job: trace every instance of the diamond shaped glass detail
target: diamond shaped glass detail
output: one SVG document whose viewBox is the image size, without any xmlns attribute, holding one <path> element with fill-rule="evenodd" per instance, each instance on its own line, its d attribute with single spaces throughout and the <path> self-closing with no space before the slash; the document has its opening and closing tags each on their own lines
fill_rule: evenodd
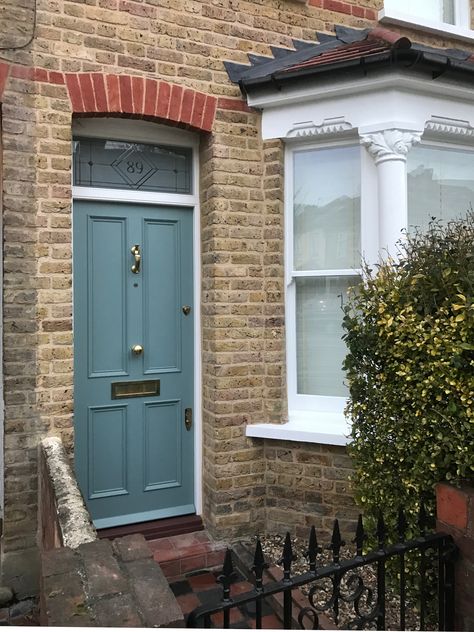
<svg viewBox="0 0 474 632">
<path fill-rule="evenodd" d="M 75 139 L 73 159 L 74 163 L 74 182 L 75 186 L 97 187 L 165 192 L 180 194 L 190 194 L 192 190 L 192 149 L 187 147 L 162 145 L 115 140 L 79 138 Z"/>
<path fill-rule="evenodd" d="M 110 164 L 124 181 L 131 187 L 138 189 L 158 170 L 149 162 L 144 154 L 137 145 L 132 145 Z"/>
</svg>

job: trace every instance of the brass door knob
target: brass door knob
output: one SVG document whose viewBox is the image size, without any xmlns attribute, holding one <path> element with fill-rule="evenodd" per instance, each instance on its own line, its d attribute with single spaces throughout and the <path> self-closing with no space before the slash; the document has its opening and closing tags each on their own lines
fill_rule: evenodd
<svg viewBox="0 0 474 632">
<path fill-rule="evenodd" d="M 134 354 L 138 356 L 139 355 L 143 353 L 143 348 L 141 345 L 137 344 L 134 344 L 131 349 Z"/>
</svg>

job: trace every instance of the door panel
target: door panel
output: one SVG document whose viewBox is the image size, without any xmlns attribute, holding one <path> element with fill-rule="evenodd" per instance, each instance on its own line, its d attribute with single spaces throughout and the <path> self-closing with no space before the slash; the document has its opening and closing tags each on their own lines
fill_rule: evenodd
<svg viewBox="0 0 474 632">
<path fill-rule="evenodd" d="M 144 461 L 144 477 L 145 491 L 168 488 L 181 485 L 182 477 L 182 467 L 180 446 L 182 439 L 182 425 L 179 418 L 181 405 L 179 401 L 168 401 L 155 404 L 145 404 Z M 159 446 L 156 453 L 149 447 Z"/>
<path fill-rule="evenodd" d="M 145 232 L 144 241 L 146 246 L 145 252 L 144 267 L 151 271 L 144 280 L 143 329 L 145 333 L 145 343 L 148 353 L 144 356 L 145 366 L 145 373 L 151 373 L 162 370 L 175 371 L 180 370 L 181 344 L 181 319 L 175 318 L 181 309 L 180 294 L 180 262 L 181 258 L 178 222 L 167 222 L 147 221 L 144 225 Z M 159 327 L 152 325 L 156 322 L 160 323 Z"/>
<path fill-rule="evenodd" d="M 124 274 L 126 243 L 126 218 L 107 218 L 90 216 L 88 223 L 88 241 L 87 264 L 89 295 L 88 305 L 90 310 L 89 319 L 90 326 L 88 340 L 91 377 L 98 375 L 126 375 L 126 370 L 127 355 L 125 351 L 126 339 L 126 287 L 123 282 Z"/>
<path fill-rule="evenodd" d="M 98 407 L 89 407 L 88 439 L 89 489 L 90 499 L 128 493 L 126 476 L 127 470 L 127 406 Z"/>
<path fill-rule="evenodd" d="M 101 528 L 194 512 L 194 430 L 187 431 L 184 424 L 184 410 L 193 406 L 193 316 L 183 314 L 182 303 L 193 306 L 192 243 L 192 210 L 163 207 L 150 207 L 124 203 L 76 202 L 74 206 L 74 320 L 75 372 L 75 461 L 78 480 L 87 505 L 97 527 Z M 117 400 L 112 398 L 112 384 L 126 382 L 135 392 Z M 159 380 L 159 394 L 142 396 L 139 384 L 144 380 Z M 136 245 L 140 250 L 139 272 L 133 273 L 132 267 L 136 260 L 130 249 Z M 135 355 L 132 350 L 133 345 L 141 345 L 143 352 Z"/>
</svg>

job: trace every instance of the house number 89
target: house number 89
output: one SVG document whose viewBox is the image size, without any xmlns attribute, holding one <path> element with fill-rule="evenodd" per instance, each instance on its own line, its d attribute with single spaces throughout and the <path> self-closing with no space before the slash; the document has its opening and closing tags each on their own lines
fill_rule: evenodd
<svg viewBox="0 0 474 632">
<path fill-rule="evenodd" d="M 132 161 L 127 161 L 127 172 L 132 174 L 137 172 L 137 173 L 141 174 L 143 171 L 143 163 L 139 161 L 134 162 Z"/>
</svg>

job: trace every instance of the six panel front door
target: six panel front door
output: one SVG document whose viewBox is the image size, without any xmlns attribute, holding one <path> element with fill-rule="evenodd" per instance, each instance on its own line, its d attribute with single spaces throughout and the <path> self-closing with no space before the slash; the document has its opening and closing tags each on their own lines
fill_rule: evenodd
<svg viewBox="0 0 474 632">
<path fill-rule="evenodd" d="M 74 205 L 74 243 L 75 463 L 79 484 L 96 528 L 102 528 L 185 514 L 194 513 L 194 448 L 192 420 L 193 392 L 193 225 L 191 209 L 148 206 L 114 202 L 77 201 Z"/>
</svg>

